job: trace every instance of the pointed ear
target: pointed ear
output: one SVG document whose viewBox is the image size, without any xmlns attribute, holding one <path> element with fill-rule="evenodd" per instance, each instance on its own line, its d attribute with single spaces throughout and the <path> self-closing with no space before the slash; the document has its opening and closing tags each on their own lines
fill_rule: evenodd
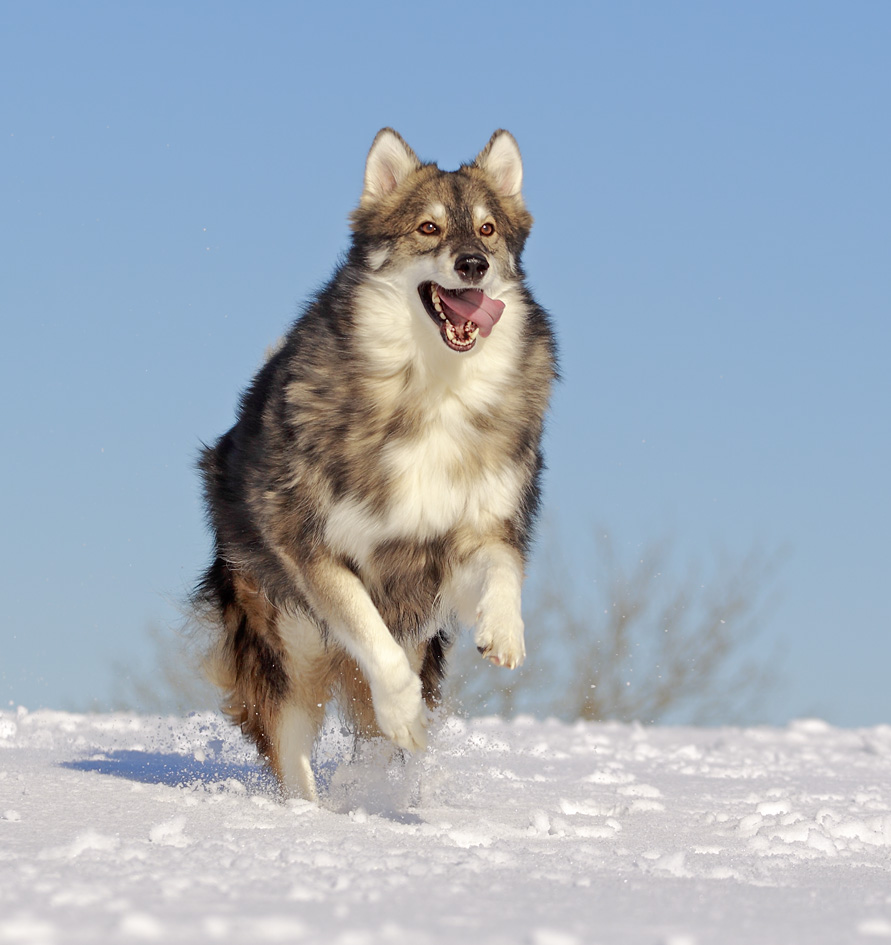
<svg viewBox="0 0 891 945">
<path fill-rule="evenodd" d="M 500 196 L 509 197 L 519 197 L 521 190 L 523 173 L 521 156 L 516 140 L 508 131 L 501 129 L 494 133 L 486 146 L 473 163 L 488 176 Z"/>
<path fill-rule="evenodd" d="M 377 201 L 391 193 L 411 174 L 420 168 L 421 164 L 414 152 L 397 132 L 390 128 L 383 128 L 376 136 L 367 157 L 363 191 L 360 201 L 360 207 Z"/>
</svg>

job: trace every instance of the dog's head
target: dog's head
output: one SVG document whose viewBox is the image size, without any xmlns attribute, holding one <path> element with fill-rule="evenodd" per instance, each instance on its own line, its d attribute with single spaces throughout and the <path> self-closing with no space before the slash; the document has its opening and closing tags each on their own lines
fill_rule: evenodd
<svg viewBox="0 0 891 945">
<path fill-rule="evenodd" d="M 427 315 L 439 331 L 443 342 L 454 352 L 467 352 L 492 332 L 505 307 L 499 296 L 522 279 L 520 256 L 532 222 L 521 195 L 522 161 L 515 139 L 505 130 L 496 131 L 475 160 L 453 172 L 443 172 L 433 163 L 422 163 L 398 133 L 386 127 L 377 134 L 367 159 L 363 194 L 353 216 L 354 244 L 365 267 L 387 279 L 399 279 L 415 297 L 415 307 Z"/>
</svg>

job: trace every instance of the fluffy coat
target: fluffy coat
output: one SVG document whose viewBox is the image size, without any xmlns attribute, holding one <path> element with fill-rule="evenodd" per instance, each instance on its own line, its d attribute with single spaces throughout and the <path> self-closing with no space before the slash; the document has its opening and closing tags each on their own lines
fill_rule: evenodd
<svg viewBox="0 0 891 945">
<path fill-rule="evenodd" d="M 546 313 L 535 303 L 524 281 L 520 255 L 532 222 L 521 197 L 522 165 L 516 142 L 507 132 L 497 131 L 476 160 L 451 173 L 421 162 L 397 133 L 384 128 L 371 145 L 349 255 L 266 362 L 242 398 L 236 424 L 200 458 L 208 513 L 215 542 L 214 558 L 195 596 L 219 628 L 209 665 L 225 696 L 224 709 L 255 743 L 288 794 L 316 798 L 311 756 L 327 702 L 334 697 L 361 735 L 383 734 L 404 750 L 423 749 L 428 709 L 438 700 L 447 654 L 459 625 L 472 626 L 480 652 L 495 664 L 515 668 L 525 656 L 519 591 L 539 499 L 542 429 L 555 367 L 555 343 Z"/>
</svg>

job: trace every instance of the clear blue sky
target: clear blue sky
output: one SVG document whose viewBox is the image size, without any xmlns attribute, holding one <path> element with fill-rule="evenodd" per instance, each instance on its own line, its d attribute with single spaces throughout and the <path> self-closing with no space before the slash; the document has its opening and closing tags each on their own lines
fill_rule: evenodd
<svg viewBox="0 0 891 945">
<path fill-rule="evenodd" d="M 813 712 L 844 726 L 891 721 L 891 499 L 891 60 L 891 5 L 881 2 L 481 4 L 475 7 L 409 4 L 23 2 L 0 5 L 0 316 L 2 320 L 2 621 L 0 625 L 0 705 L 67 707 L 108 698 L 112 661 L 146 661 L 145 625 L 169 620 L 208 556 L 194 464 L 200 440 L 215 438 L 230 424 L 237 395 L 307 293 L 325 281 L 347 240 L 347 216 L 359 195 L 365 154 L 378 127 L 392 124 L 422 156 L 450 169 L 474 156 L 497 126 L 511 129 L 525 154 L 527 202 L 538 220 L 525 257 L 531 283 L 559 326 L 565 379 L 556 399 L 548 443 L 547 505 L 568 554 L 583 563 L 593 525 L 606 525 L 627 552 L 669 533 L 682 560 L 744 554 L 754 543 L 790 549 L 776 586 L 781 596 L 758 645 L 783 647 L 785 684 L 763 708 L 769 722 Z"/>
</svg>

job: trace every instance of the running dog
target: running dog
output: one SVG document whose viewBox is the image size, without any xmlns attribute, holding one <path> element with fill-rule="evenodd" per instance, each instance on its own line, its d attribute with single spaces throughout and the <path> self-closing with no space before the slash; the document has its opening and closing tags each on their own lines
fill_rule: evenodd
<svg viewBox="0 0 891 945">
<path fill-rule="evenodd" d="M 194 596 L 218 629 L 208 662 L 213 680 L 225 691 L 224 710 L 254 742 L 287 796 L 318 798 L 310 759 L 328 701 L 334 698 L 359 735 L 382 735 L 410 753 L 425 748 L 428 711 L 439 699 L 449 649 L 460 626 L 473 627 L 477 648 L 492 664 L 515 669 L 525 658 L 520 586 L 539 498 L 543 422 L 556 369 L 555 342 L 546 312 L 531 298 L 520 259 L 532 222 L 521 195 L 522 160 L 512 135 L 499 129 L 474 161 L 448 173 L 420 160 L 398 133 L 386 127 L 377 134 L 367 158 L 363 192 L 352 218 L 352 247 L 329 283 L 313 298 L 242 397 L 236 424 L 202 455 L 200 463 L 215 555 Z"/>
</svg>

